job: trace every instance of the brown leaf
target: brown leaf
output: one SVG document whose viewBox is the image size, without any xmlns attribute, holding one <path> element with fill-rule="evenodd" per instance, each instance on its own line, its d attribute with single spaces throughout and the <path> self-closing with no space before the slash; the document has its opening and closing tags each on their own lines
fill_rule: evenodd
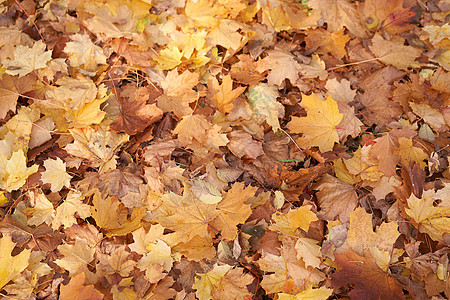
<svg viewBox="0 0 450 300">
<path fill-rule="evenodd" d="M 328 220 L 334 220 L 337 216 L 342 223 L 349 221 L 349 213 L 355 209 L 358 203 L 358 197 L 353 186 L 339 179 L 328 174 L 324 174 L 320 180 L 312 187 L 319 191 L 316 193 L 320 209 L 320 216 Z"/>
<path fill-rule="evenodd" d="M 365 256 L 361 256 L 349 249 L 346 253 L 335 254 L 336 262 L 341 268 L 335 273 L 331 275 L 333 285 L 337 287 L 353 284 L 354 289 L 347 294 L 353 299 L 359 300 L 392 300 L 405 299 L 403 294 L 401 285 L 389 274 L 379 268 L 369 252 L 365 252 Z"/>
<path fill-rule="evenodd" d="M 134 86 L 127 86 L 115 97 L 118 97 L 119 107 L 118 106 L 119 116 L 111 125 L 111 129 L 118 132 L 125 132 L 130 135 L 132 135 L 142 131 L 148 126 L 157 121 L 162 117 L 163 111 L 154 104 L 146 104 L 149 95 L 145 93 L 145 88 L 136 89 Z"/>
</svg>

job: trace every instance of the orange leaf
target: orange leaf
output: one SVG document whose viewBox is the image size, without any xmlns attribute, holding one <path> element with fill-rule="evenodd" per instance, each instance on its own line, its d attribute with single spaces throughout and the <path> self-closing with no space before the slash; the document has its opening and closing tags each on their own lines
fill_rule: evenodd
<svg viewBox="0 0 450 300">
<path fill-rule="evenodd" d="M 83 272 L 73 277 L 67 285 L 62 285 L 60 289 L 60 298 L 58 299 L 65 300 L 76 300 L 83 299 L 96 300 L 100 300 L 104 297 L 102 293 L 95 289 L 93 285 L 84 286 L 85 280 L 85 273 Z"/>
</svg>

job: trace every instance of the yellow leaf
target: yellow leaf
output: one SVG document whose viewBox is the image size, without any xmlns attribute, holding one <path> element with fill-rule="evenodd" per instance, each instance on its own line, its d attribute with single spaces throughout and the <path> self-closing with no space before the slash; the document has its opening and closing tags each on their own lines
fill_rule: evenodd
<svg viewBox="0 0 450 300">
<path fill-rule="evenodd" d="M 64 51 L 69 57 L 70 66 L 83 69 L 89 72 L 97 72 L 99 64 L 106 64 L 106 60 L 107 58 L 104 53 L 102 48 L 94 44 L 91 40 L 87 34 L 77 34 L 70 36 L 72 42 L 67 42 Z"/>
<path fill-rule="evenodd" d="M 194 289 L 197 289 L 196 296 L 201 300 L 207 300 L 212 299 L 212 291 L 229 270 L 232 268 L 230 265 L 226 265 L 220 266 L 216 263 L 211 271 L 204 274 L 199 274 L 200 276 L 195 278 L 195 282 L 193 286 Z"/>
<path fill-rule="evenodd" d="M 236 182 L 228 192 L 223 197 L 222 201 L 217 205 L 217 209 L 220 215 L 214 221 L 213 226 L 220 231 L 223 239 L 230 240 L 234 239 L 237 234 L 237 225 L 245 222 L 252 212 L 250 205 L 245 204 L 245 201 L 250 198 L 255 194 L 257 187 L 248 186 L 244 188 L 244 183 L 240 182 Z"/>
<path fill-rule="evenodd" d="M 70 190 L 65 200 L 56 210 L 56 214 L 52 222 L 52 228 L 57 231 L 62 224 L 67 228 L 77 223 L 76 222 L 75 214 L 81 218 L 84 219 L 90 216 L 91 214 L 90 206 L 81 201 L 85 198 L 81 196 L 81 192 Z"/>
<path fill-rule="evenodd" d="M 315 268 L 319 267 L 321 263 L 321 258 L 320 260 L 321 255 L 320 253 L 321 247 L 317 245 L 317 241 L 312 239 L 304 238 L 299 238 L 296 243 L 295 247 L 297 254 L 297 259 L 305 261 L 305 267 L 311 266 Z"/>
<path fill-rule="evenodd" d="M 157 69 L 162 70 L 169 70 L 174 68 L 180 64 L 181 62 L 181 58 L 183 57 L 183 53 L 175 46 L 171 46 L 160 51 L 158 56 L 154 59 L 157 63 Z"/>
<path fill-rule="evenodd" d="M 339 137 L 336 128 L 343 118 L 343 114 L 339 112 L 337 102 L 330 97 L 329 95 L 326 101 L 321 100 L 317 95 L 313 94 L 309 96 L 303 94 L 301 104 L 305 109 L 307 113 L 307 117 L 293 117 L 291 121 L 287 124 L 287 128 L 294 133 L 301 133 L 304 135 L 296 141 L 300 147 L 305 147 L 309 148 L 314 146 L 318 146 L 321 152 L 332 151 L 334 143 L 339 141 Z"/>
<path fill-rule="evenodd" d="M 447 200 L 435 206 L 433 204 L 436 198 L 435 192 L 431 190 L 424 191 L 420 199 L 413 194 L 407 199 L 408 204 L 408 208 L 405 208 L 406 213 L 413 221 L 414 226 L 418 228 L 420 232 L 427 233 L 434 241 L 443 241 L 443 234 L 448 234 L 450 231 L 450 207 Z"/>
<path fill-rule="evenodd" d="M 32 217 L 27 220 L 27 225 L 33 225 L 38 226 L 44 223 L 50 225 L 55 215 L 55 211 L 53 205 L 41 191 L 37 190 L 27 192 L 29 199 L 30 197 L 30 202 L 34 204 L 33 207 L 27 208 L 25 211 L 26 213 L 31 215 Z"/>
<path fill-rule="evenodd" d="M 245 87 L 238 87 L 233 90 L 233 82 L 230 75 L 227 75 L 223 77 L 222 83 L 219 87 L 217 81 L 214 76 L 211 82 L 212 88 L 216 92 L 211 99 L 214 106 L 220 111 L 225 113 L 229 113 L 234 107 L 232 103 L 245 89 Z"/>
<path fill-rule="evenodd" d="M 171 193 L 167 194 L 163 197 L 163 204 L 154 212 L 158 213 L 156 220 L 158 223 L 164 227 L 174 231 L 175 232 L 170 235 L 173 242 L 168 242 L 170 245 L 182 242 L 186 243 L 197 235 L 206 238 L 210 236 L 210 224 L 215 219 L 219 212 L 215 209 L 216 205 L 206 204 L 194 197 L 190 191 L 186 188 L 182 197 Z"/>
<path fill-rule="evenodd" d="M 279 293 L 278 295 L 278 299 L 281 300 L 327 300 L 333 293 L 333 289 L 332 289 L 324 286 L 316 289 L 314 289 L 311 287 L 294 295 L 283 293 Z"/>
<path fill-rule="evenodd" d="M 89 272 L 88 268 L 88 264 L 92 261 L 94 257 L 95 249 L 90 247 L 84 239 L 76 238 L 74 245 L 64 244 L 57 247 L 59 251 L 64 257 L 60 259 L 55 260 L 55 263 L 62 268 L 67 270 L 71 276 L 75 275 L 82 272 Z"/>
<path fill-rule="evenodd" d="M 0 290 L 11 280 L 17 277 L 28 266 L 31 250 L 26 249 L 21 252 L 13 257 L 10 255 L 16 245 L 12 241 L 10 235 L 4 235 L 0 240 Z"/>
<path fill-rule="evenodd" d="M 129 247 L 131 250 L 139 254 L 146 254 L 149 250 L 148 245 L 154 243 L 163 236 L 164 228 L 160 224 L 156 224 L 151 226 L 148 232 L 145 232 L 145 229 L 142 227 L 132 232 L 134 243 L 130 244 Z"/>
<path fill-rule="evenodd" d="M 124 209 L 123 204 L 121 210 L 119 206 L 122 204 L 118 201 L 116 197 L 102 197 L 101 192 L 96 192 L 93 197 L 93 207 L 90 207 L 92 216 L 96 221 L 97 226 L 101 228 L 110 229 L 116 229 L 122 226 L 120 225 L 125 222 L 127 217 L 127 209 Z"/>
<path fill-rule="evenodd" d="M 190 115 L 182 117 L 182 119 L 177 125 L 172 134 L 178 134 L 178 140 L 185 146 L 191 144 L 194 139 L 203 144 L 206 142 L 207 132 L 213 126 L 206 119 L 205 115 Z"/>
<path fill-rule="evenodd" d="M 23 150 L 19 150 L 14 152 L 10 158 L 11 159 L 7 159 L 4 156 L 0 156 L 0 188 L 5 190 L 9 192 L 16 190 L 20 188 L 25 184 L 28 177 L 32 174 L 38 171 L 38 165 L 34 165 L 30 167 L 26 166 L 27 161 L 25 156 Z"/>
<path fill-rule="evenodd" d="M 156 99 L 158 107 L 165 112 L 173 112 L 180 118 L 193 112 L 193 111 L 189 104 L 195 101 L 199 98 L 199 92 L 192 90 L 199 83 L 199 75 L 196 73 L 192 73 L 187 70 L 180 75 L 176 69 L 168 72 L 166 78 L 161 81 L 161 86 L 165 93 Z"/>
<path fill-rule="evenodd" d="M 151 265 L 160 265 L 165 271 L 169 271 L 172 267 L 173 263 L 173 259 L 171 255 L 171 247 L 167 245 L 164 241 L 158 239 L 155 243 L 149 243 L 147 246 L 147 251 L 145 255 L 138 261 L 137 267 L 141 270 L 146 270 Z"/>
<path fill-rule="evenodd" d="M 44 184 L 48 183 L 51 184 L 51 191 L 56 192 L 60 191 L 64 187 L 70 187 L 70 179 L 73 177 L 66 173 L 66 166 L 64 162 L 57 156 L 56 160 L 48 159 L 44 161 L 44 166 L 46 171 L 41 174 L 41 179 Z"/>
<path fill-rule="evenodd" d="M 26 46 L 18 45 L 17 46 L 14 52 L 14 60 L 6 59 L 2 61 L 3 66 L 7 67 L 6 73 L 12 75 L 19 75 L 19 77 L 25 76 L 35 70 L 40 69 L 47 67 L 47 62 L 51 61 L 52 50 L 45 52 L 46 46 L 41 40 L 34 43 L 32 49 Z"/>
<path fill-rule="evenodd" d="M 303 230 L 307 232 L 312 221 L 313 222 L 318 220 L 318 219 L 314 212 L 311 211 L 311 207 L 308 205 L 293 209 L 291 209 L 287 214 L 288 219 L 291 230 L 295 231 L 297 228 L 301 228 Z"/>
<path fill-rule="evenodd" d="M 428 159 L 428 155 L 421 149 L 417 147 L 413 146 L 411 138 L 400 137 L 398 140 L 399 146 L 394 152 L 394 154 L 399 155 L 401 158 L 402 163 L 406 166 L 408 166 L 411 160 L 412 161 L 419 164 L 423 170 L 427 164 L 423 161 Z"/>
</svg>

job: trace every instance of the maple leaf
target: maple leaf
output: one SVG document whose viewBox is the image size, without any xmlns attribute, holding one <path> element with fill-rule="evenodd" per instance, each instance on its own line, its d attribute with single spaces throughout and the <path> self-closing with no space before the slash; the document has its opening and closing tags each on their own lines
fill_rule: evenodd
<svg viewBox="0 0 450 300">
<path fill-rule="evenodd" d="M 270 0 L 265 2 L 258 1 L 258 7 L 262 9 L 263 17 L 262 22 L 266 25 L 273 31 L 279 32 L 285 30 L 289 30 L 293 28 L 300 29 L 304 29 L 315 25 L 320 18 L 320 14 L 315 11 L 309 12 L 305 9 L 304 4 L 293 2 L 282 2 Z"/>
<path fill-rule="evenodd" d="M 22 149 L 13 152 L 9 159 L 2 155 L 0 157 L 0 188 L 5 190 L 9 192 L 16 190 L 20 188 L 25 184 L 28 177 L 32 174 L 38 171 L 38 165 L 34 165 L 28 168 L 26 165 L 27 160 Z"/>
<path fill-rule="evenodd" d="M 314 290 L 311 286 L 305 290 L 293 295 L 285 293 L 278 293 L 278 299 L 281 300 L 305 300 L 309 299 L 322 300 L 326 300 L 332 295 L 333 291 L 332 289 L 327 288 L 325 286 L 315 289 Z"/>
<path fill-rule="evenodd" d="M 438 110 L 434 108 L 427 104 L 417 104 L 413 102 L 410 102 L 409 104 L 413 112 L 420 117 L 435 130 L 440 131 L 444 128 L 446 124 L 444 118 L 443 114 Z"/>
<path fill-rule="evenodd" d="M 232 103 L 245 89 L 245 87 L 238 87 L 233 90 L 233 82 L 230 75 L 225 75 L 222 80 L 222 84 L 219 86 L 216 78 L 212 77 L 208 82 L 208 85 L 212 91 L 212 95 L 211 100 L 214 106 L 220 111 L 225 113 L 229 113 L 233 109 L 234 105 Z"/>
<path fill-rule="evenodd" d="M 259 83 L 259 84 L 250 88 L 246 95 L 252 108 L 252 109 L 257 117 L 261 117 L 271 126 L 273 131 L 276 132 L 280 129 L 280 126 L 278 118 L 284 117 L 284 106 L 275 99 L 280 95 L 277 89 L 275 86 L 270 86 L 265 83 Z"/>
<path fill-rule="evenodd" d="M 130 135 L 143 131 L 147 127 L 158 120 L 162 117 L 163 111 L 154 104 L 146 104 L 147 96 L 140 93 L 138 89 L 127 101 L 123 94 L 118 95 L 119 97 L 119 116 L 110 126 L 111 129 L 118 132 L 123 131 Z M 134 89 L 131 90 L 133 93 Z"/>
<path fill-rule="evenodd" d="M 126 250 L 126 245 L 122 245 L 114 250 L 113 255 L 103 255 L 100 260 L 100 261 L 97 265 L 97 270 L 105 274 L 114 275 L 119 275 L 123 277 L 128 277 L 130 273 L 134 268 L 137 262 L 128 257 L 132 254 Z"/>
<path fill-rule="evenodd" d="M 362 179 L 365 180 L 377 181 L 382 177 L 382 173 L 378 171 L 377 162 L 372 160 L 369 156 L 371 145 L 367 146 L 359 147 L 354 153 L 353 157 L 343 161 L 346 167 L 350 174 L 357 175 Z"/>
<path fill-rule="evenodd" d="M 416 68 L 420 66 L 415 60 L 417 58 L 421 55 L 422 51 L 418 49 L 411 46 L 403 46 L 403 39 L 399 39 L 389 41 L 384 39 L 381 35 L 376 33 L 372 40 L 372 46 L 369 46 L 370 49 L 376 56 L 381 62 L 392 65 L 400 69 L 407 70 L 408 67 Z"/>
<path fill-rule="evenodd" d="M 194 197 L 186 187 L 182 197 L 171 193 L 163 196 L 163 203 L 157 211 L 161 213 L 156 218 L 157 222 L 166 228 L 173 230 L 172 239 L 177 242 L 187 242 L 197 235 L 205 238 L 209 237 L 210 223 L 216 218 L 219 213 L 215 208 L 215 205 L 206 204 Z"/>
<path fill-rule="evenodd" d="M 166 112 L 172 111 L 180 118 L 193 112 L 189 105 L 191 103 L 195 101 L 199 98 L 199 93 L 192 89 L 199 83 L 199 75 L 196 73 L 192 73 L 187 70 L 180 75 L 176 69 L 168 72 L 165 78 L 160 83 L 161 87 L 164 91 L 164 95 L 159 96 L 156 100 L 159 108 Z"/>
<path fill-rule="evenodd" d="M 358 136 L 361 132 L 361 128 L 364 124 L 355 116 L 354 112 L 354 108 L 345 103 L 338 101 L 338 106 L 339 112 L 343 114 L 343 118 L 336 128 L 340 141 L 345 141 L 348 135 L 352 137 Z"/>
<path fill-rule="evenodd" d="M 439 241 L 443 241 L 443 235 L 449 233 L 450 223 L 450 218 L 447 217 L 450 215 L 450 207 L 448 201 L 440 203 L 436 206 L 433 205 L 434 201 L 439 197 L 444 200 L 448 197 L 441 197 L 439 193 L 437 198 L 436 193 L 432 190 L 423 191 L 422 198 L 418 198 L 413 194 L 407 199 L 408 207 L 404 209 L 406 213 L 413 221 L 414 226 L 418 228 L 420 232 L 426 233 L 434 240 Z"/>
<path fill-rule="evenodd" d="M 328 25 L 328 30 L 331 32 L 335 32 L 341 30 L 345 26 L 350 32 L 359 37 L 363 37 L 365 33 L 364 28 L 359 21 L 359 14 L 355 7 L 353 3 L 348 0 L 308 0 L 307 5 L 315 10 L 320 11 L 324 20 Z"/>
<path fill-rule="evenodd" d="M 66 173 L 66 164 L 57 156 L 56 160 L 48 159 L 44 161 L 44 166 L 46 171 L 41 174 L 41 179 L 44 184 L 49 183 L 51 186 L 51 191 L 56 192 L 60 191 L 64 187 L 70 187 L 70 179 L 73 177 Z"/>
<path fill-rule="evenodd" d="M 178 134 L 178 139 L 182 144 L 186 146 L 192 143 L 194 139 L 199 142 L 202 143 L 206 142 L 206 136 L 207 138 L 206 132 L 212 127 L 211 123 L 207 121 L 206 117 L 203 115 L 187 115 L 189 116 L 184 116 L 174 129 L 173 134 Z"/>
<path fill-rule="evenodd" d="M 6 59 L 1 62 L 7 68 L 6 73 L 12 75 L 19 75 L 19 77 L 25 76 L 35 70 L 46 68 L 48 63 L 51 59 L 52 54 L 52 50 L 45 52 L 46 46 L 42 41 L 37 41 L 39 42 L 34 43 L 32 48 L 22 45 L 18 45 L 14 51 L 14 60 Z"/>
<path fill-rule="evenodd" d="M 212 292 L 213 299 L 222 299 L 226 298 L 235 299 L 249 299 L 252 297 L 252 293 L 249 292 L 247 285 L 252 284 L 254 277 L 247 273 L 243 274 L 244 268 L 235 268 L 228 271 L 214 288 Z"/>
<path fill-rule="evenodd" d="M 170 70 L 181 64 L 181 60 L 183 56 L 183 54 L 178 47 L 177 47 L 173 45 L 171 46 L 161 50 L 156 58 L 154 59 L 157 64 L 157 66 L 156 64 L 158 70 Z"/>
<path fill-rule="evenodd" d="M 353 101 L 356 95 L 356 91 L 351 89 L 350 83 L 347 79 L 343 79 L 339 81 L 335 78 L 332 79 L 328 80 L 325 86 L 329 92 L 332 98 L 339 102 L 348 103 Z"/>
<path fill-rule="evenodd" d="M 217 254 L 216 248 L 214 247 L 212 239 L 205 237 L 196 236 L 187 243 L 179 243 L 171 249 L 177 252 L 181 253 L 190 260 L 199 262 L 205 259 L 212 260 Z"/>
<path fill-rule="evenodd" d="M 382 172 L 387 176 L 391 176 L 395 175 L 396 166 L 400 160 L 399 156 L 394 154 L 397 147 L 394 142 L 394 137 L 390 133 L 386 133 L 386 134 L 379 138 L 375 139 L 375 143 L 372 147 L 369 154 L 370 158 L 376 158 L 378 161 L 378 170 Z"/>
<path fill-rule="evenodd" d="M 267 77 L 268 83 L 270 85 L 276 85 L 281 88 L 285 79 L 289 79 L 293 85 L 297 82 L 298 78 L 298 74 L 301 69 L 300 64 L 296 61 L 294 57 L 291 53 L 280 50 L 270 50 L 265 52 L 268 54 L 264 59 L 258 61 L 256 66 L 257 71 L 262 73 L 267 70 L 271 70 L 270 71 Z"/>
<path fill-rule="evenodd" d="M 350 283 L 355 287 L 347 294 L 353 299 L 365 299 L 370 300 L 389 299 L 405 299 L 400 284 L 387 273 L 381 269 L 375 262 L 369 252 L 366 252 L 364 256 L 359 255 L 351 250 L 349 250 L 344 253 L 335 253 L 335 261 L 342 269 L 331 275 L 333 286 L 344 286 Z"/>
<path fill-rule="evenodd" d="M 30 75 L 18 78 L 8 75 L 3 75 L 0 79 L 0 91 L 1 93 L 0 98 L 1 102 L 0 109 L 0 119 L 4 119 L 8 112 L 9 111 L 16 112 L 16 107 L 19 96 L 24 94 L 29 91 L 33 90 L 33 84 L 35 80 L 34 76 Z"/>
<path fill-rule="evenodd" d="M 406 166 L 412 161 L 419 164 L 423 170 L 426 165 L 424 160 L 428 159 L 428 155 L 420 148 L 413 146 L 411 138 L 400 137 L 398 140 L 399 146 L 394 152 L 394 154 L 399 155 L 401 158 L 402 163 Z"/>
<path fill-rule="evenodd" d="M 394 248 L 394 243 L 400 235 L 397 222 L 382 223 L 375 233 L 373 232 L 372 225 L 372 216 L 366 213 L 363 208 L 359 207 L 355 211 L 350 213 L 350 225 L 348 230 L 346 243 L 350 246 L 351 249 L 359 255 L 363 255 L 368 251 L 375 260 L 379 267 L 385 269 L 389 267 L 391 261 L 395 261 L 398 257 L 402 255 L 403 251 Z"/>
<path fill-rule="evenodd" d="M 68 54 L 69 58 L 70 66 L 74 67 L 79 68 L 88 72 L 96 72 L 99 64 L 106 64 L 106 57 L 102 48 L 94 44 L 91 40 L 87 34 L 78 34 L 70 36 L 72 42 L 68 42 L 65 47 L 63 51 Z"/>
<path fill-rule="evenodd" d="M 66 146 L 65 150 L 71 155 L 89 160 L 94 166 L 98 166 L 102 168 L 106 171 L 110 168 L 114 170 L 116 162 L 114 156 L 118 147 L 129 139 L 128 135 L 115 133 L 110 131 L 109 126 L 102 124 L 94 127 L 74 128 L 69 130 L 74 139 L 74 142 Z"/>
<path fill-rule="evenodd" d="M 250 134 L 243 131 L 237 130 L 229 133 L 228 135 L 230 143 L 227 146 L 233 154 L 240 158 L 246 156 L 250 158 L 255 159 L 264 153 L 261 142 L 254 140 Z"/>
<path fill-rule="evenodd" d="M 55 216 L 52 222 L 52 228 L 57 231 L 62 224 L 65 227 L 69 227 L 74 224 L 76 224 L 76 220 L 75 215 L 76 214 L 81 218 L 85 219 L 91 215 L 90 206 L 82 202 L 83 198 L 81 192 L 71 190 L 67 195 L 65 200 L 62 204 L 57 207 Z"/>
<path fill-rule="evenodd" d="M 299 146 L 309 148 L 314 146 L 318 146 L 321 152 L 331 151 L 335 142 L 339 142 L 339 137 L 336 128 L 343 118 L 343 114 L 339 112 L 337 102 L 329 96 L 325 101 L 321 100 L 317 95 L 313 94 L 309 96 L 303 94 L 301 104 L 305 109 L 307 113 L 307 117 L 293 117 L 291 121 L 287 124 L 287 128 L 294 133 L 302 133 L 303 137 L 299 138 L 297 142 Z"/>
<path fill-rule="evenodd" d="M 74 245 L 64 244 L 57 247 L 59 251 L 64 257 L 60 259 L 55 260 L 55 263 L 62 268 L 66 269 L 69 273 L 72 276 L 82 272 L 90 272 L 87 266 L 94 258 L 95 248 L 90 247 L 84 239 L 76 238 Z"/>
<path fill-rule="evenodd" d="M 244 188 L 244 183 L 236 182 L 231 188 L 223 197 L 223 198 L 218 204 L 216 208 L 219 214 L 213 223 L 213 226 L 220 231 L 223 239 L 231 240 L 235 238 L 237 233 L 236 226 L 241 223 L 244 223 L 247 218 L 251 215 L 252 211 L 249 205 L 243 203 L 255 194 L 257 187 L 248 186 Z"/>
<path fill-rule="evenodd" d="M 72 300 L 83 299 L 96 300 L 100 300 L 104 298 L 103 294 L 94 288 L 94 285 L 84 285 L 86 276 L 84 272 L 82 272 L 71 278 L 70 282 L 66 285 L 62 285 L 60 289 L 60 300 Z"/>
<path fill-rule="evenodd" d="M 328 220 L 334 220 L 337 216 L 342 223 L 349 221 L 349 213 L 355 209 L 358 203 L 358 197 L 354 188 L 354 187 L 348 184 L 343 181 L 328 174 L 324 174 L 320 180 L 312 187 L 318 191 L 316 194 L 319 206 L 321 210 L 319 216 Z"/>
<path fill-rule="evenodd" d="M 4 287 L 9 281 L 17 277 L 21 272 L 27 268 L 29 261 L 31 251 L 27 249 L 23 250 L 19 254 L 12 257 L 11 254 L 15 246 L 11 239 L 11 235 L 5 235 L 0 238 L 0 289 Z"/>
<path fill-rule="evenodd" d="M 34 204 L 33 207 L 27 208 L 26 213 L 33 216 L 27 220 L 27 225 L 33 225 L 38 226 L 44 223 L 50 225 L 55 215 L 55 211 L 52 204 L 42 192 L 38 190 L 30 191 L 27 192 L 29 199 L 30 197 L 30 202 Z"/>
<path fill-rule="evenodd" d="M 201 300 L 212 299 L 212 292 L 215 287 L 232 267 L 228 265 L 219 266 L 217 263 L 213 267 L 213 269 L 204 274 L 200 274 L 199 278 L 196 278 L 193 287 L 195 289 L 197 289 L 196 296 Z"/>
<path fill-rule="evenodd" d="M 315 53 L 323 54 L 330 53 L 338 59 L 342 59 L 342 57 L 346 55 L 345 44 L 350 40 L 349 36 L 344 34 L 344 29 L 331 33 L 320 28 L 321 29 L 311 30 L 307 32 L 306 41 L 308 49 L 314 49 L 318 48 Z"/>
<path fill-rule="evenodd" d="M 93 207 L 90 207 L 92 216 L 96 220 L 96 225 L 107 230 L 120 228 L 122 224 L 126 221 L 127 215 L 127 210 L 120 206 L 121 203 L 118 201 L 116 197 L 104 197 L 98 192 L 96 192 L 93 197 L 92 204 L 93 202 Z"/>
<path fill-rule="evenodd" d="M 248 55 L 241 54 L 237 56 L 239 60 L 237 63 L 233 64 L 229 74 L 235 80 L 240 83 L 245 84 L 251 86 L 255 85 L 265 78 L 257 70 L 257 63 Z"/>
<path fill-rule="evenodd" d="M 320 253 L 321 247 L 317 245 L 317 241 L 312 239 L 304 238 L 299 238 L 295 244 L 295 248 L 297 252 L 297 259 L 305 261 L 305 267 L 311 266 L 318 269 L 322 261 L 320 258 L 321 254 Z"/>
</svg>

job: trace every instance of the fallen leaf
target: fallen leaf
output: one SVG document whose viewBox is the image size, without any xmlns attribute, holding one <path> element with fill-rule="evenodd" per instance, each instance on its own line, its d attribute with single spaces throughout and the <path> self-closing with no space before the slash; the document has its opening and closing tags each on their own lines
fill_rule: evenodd
<svg viewBox="0 0 450 300">
<path fill-rule="evenodd" d="M 0 257 L 1 261 L 0 266 L 0 288 L 2 288 L 10 281 L 17 277 L 28 265 L 31 251 L 27 249 L 23 250 L 17 255 L 11 257 L 11 253 L 15 246 L 11 239 L 11 235 L 4 235 L 0 239 Z"/>
<path fill-rule="evenodd" d="M 379 268 L 368 251 L 364 256 L 361 256 L 349 249 L 346 253 L 335 254 L 336 262 L 340 268 L 337 272 L 331 275 L 332 279 L 332 284 L 337 287 L 345 286 L 349 284 L 353 284 L 353 289 L 347 294 L 353 299 L 363 299 L 372 300 L 387 299 L 391 300 L 398 299 L 405 299 L 402 290 L 402 286 L 387 272 Z"/>
<path fill-rule="evenodd" d="M 90 272 L 88 269 L 88 265 L 92 262 L 94 258 L 95 248 L 91 248 L 86 242 L 85 240 L 76 237 L 74 245 L 65 244 L 58 246 L 59 252 L 65 257 L 55 260 L 55 263 L 62 268 L 67 270 L 71 276 L 84 272 Z"/>
<path fill-rule="evenodd" d="M 219 86 L 217 81 L 214 77 L 208 82 L 213 94 L 211 100 L 215 108 L 224 113 L 229 113 L 234 107 L 232 103 L 245 89 L 245 87 L 238 87 L 233 90 L 233 82 L 230 75 L 227 75 L 223 77 L 221 86 L 220 84 Z"/>
<path fill-rule="evenodd" d="M 56 192 L 60 191 L 64 187 L 70 187 L 70 179 L 73 177 L 66 173 L 66 165 L 58 156 L 55 160 L 51 159 L 47 159 L 44 163 L 44 168 L 45 166 L 46 171 L 41 174 L 41 179 L 44 184 L 49 183 L 51 186 L 51 191 Z"/>
<path fill-rule="evenodd" d="M 268 54 L 264 59 L 258 61 L 256 68 L 258 72 L 262 73 L 267 70 L 270 70 L 267 79 L 269 85 L 276 85 L 281 88 L 285 79 L 289 79 L 291 84 L 295 84 L 298 79 L 298 74 L 301 68 L 299 63 L 295 59 L 291 53 L 277 49 L 275 50 L 270 50 L 265 52 Z"/>
<path fill-rule="evenodd" d="M 301 133 L 304 135 L 297 140 L 300 147 L 311 148 L 309 147 L 318 146 L 321 152 L 331 151 L 335 142 L 340 141 L 335 127 L 340 123 L 343 118 L 343 114 L 339 113 L 338 107 L 336 101 L 329 96 L 326 101 L 321 100 L 317 95 L 313 94 L 309 96 L 303 95 L 301 104 L 305 109 L 307 113 L 307 117 L 293 117 L 291 121 L 287 124 L 287 128 L 294 133 Z"/>
<path fill-rule="evenodd" d="M 320 28 L 315 30 L 309 30 L 306 37 L 307 49 L 317 49 L 314 53 L 324 54 L 331 53 L 334 57 L 338 59 L 342 59 L 346 55 L 346 51 L 345 47 L 346 43 L 350 40 L 350 37 L 344 33 L 345 28 L 331 33 L 323 29 Z"/>
<path fill-rule="evenodd" d="M 394 152 L 394 154 L 399 155 L 401 158 L 402 163 L 406 166 L 412 161 L 419 164 L 423 170 L 427 164 L 423 161 L 428 159 L 428 155 L 420 148 L 413 146 L 411 138 L 400 137 L 398 140 L 399 146 Z"/>
<path fill-rule="evenodd" d="M 440 241 L 443 239 L 443 235 L 449 233 L 450 224 L 450 220 L 448 217 L 450 214 L 450 206 L 448 205 L 448 201 L 442 203 L 435 206 L 433 205 L 436 196 L 434 190 L 427 190 L 423 192 L 421 199 L 412 194 L 407 200 L 408 206 L 405 210 L 406 214 L 413 220 L 413 225 L 418 228 L 420 232 L 427 233 L 434 241 Z M 438 197 L 443 197 L 439 193 Z"/>
<path fill-rule="evenodd" d="M 337 217 L 343 223 L 349 221 L 349 213 L 355 209 L 358 203 L 358 197 L 353 186 L 343 181 L 328 174 L 324 174 L 318 182 L 312 187 L 317 190 L 318 190 L 317 195 L 319 207 L 320 207 L 319 216 L 328 220 L 333 220 Z"/>
<path fill-rule="evenodd" d="M 396 39 L 391 41 L 383 39 L 381 35 L 376 33 L 372 40 L 372 46 L 369 46 L 369 49 L 373 52 L 377 59 L 386 64 L 392 65 L 400 69 L 407 70 L 409 66 L 411 68 L 416 68 L 420 66 L 415 60 L 417 58 L 421 55 L 421 50 L 417 48 L 411 46 L 407 46 L 403 45 L 403 39 Z"/>
<path fill-rule="evenodd" d="M 86 276 L 84 272 L 82 272 L 71 278 L 70 282 L 66 285 L 62 285 L 60 289 L 60 300 L 72 300 L 83 299 L 96 300 L 100 300 L 104 298 L 103 294 L 94 288 L 94 285 L 84 285 Z"/>
<path fill-rule="evenodd" d="M 264 83 L 259 84 L 250 88 L 246 95 L 249 100 L 250 105 L 256 116 L 264 119 L 272 128 L 273 132 L 277 132 L 280 128 L 279 120 L 277 119 L 284 116 L 284 106 L 275 99 L 279 96 L 278 90 L 274 86 L 270 86 Z"/>
<path fill-rule="evenodd" d="M 237 231 L 236 225 L 245 222 L 252 212 L 249 205 L 243 203 L 254 195 L 257 189 L 258 188 L 250 186 L 244 187 L 244 183 L 236 182 L 228 192 L 224 194 L 223 199 L 218 203 L 217 208 L 219 213 L 213 223 L 213 226 L 220 231 L 223 239 L 232 240 L 236 237 Z"/>
<path fill-rule="evenodd" d="M 83 198 L 81 192 L 77 191 L 69 191 L 63 203 L 57 207 L 55 216 L 52 222 L 52 228 L 57 231 L 62 224 L 65 227 L 69 227 L 76 223 L 76 219 L 75 214 L 81 218 L 84 219 L 90 216 L 91 214 L 90 206 L 82 202 Z"/>
<path fill-rule="evenodd" d="M 46 46 L 45 42 L 40 41 L 33 43 L 33 47 L 29 48 L 31 47 L 21 45 L 17 45 L 14 51 L 14 59 L 6 59 L 2 61 L 3 66 L 7 67 L 6 73 L 10 75 L 19 75 L 20 78 L 30 73 L 35 70 L 46 68 L 48 63 L 51 59 L 52 54 L 52 50 L 45 52 Z"/>
<path fill-rule="evenodd" d="M 13 152 L 9 159 L 2 155 L 0 157 L 0 188 L 5 190 L 9 192 L 16 190 L 20 188 L 25 184 L 28 177 L 32 174 L 38 171 L 38 165 L 34 165 L 30 167 L 27 167 L 27 160 L 22 149 Z"/>
<path fill-rule="evenodd" d="M 0 119 L 4 119 L 9 111 L 16 112 L 16 107 L 19 96 L 25 94 L 33 89 L 34 76 L 30 75 L 22 77 L 17 78 L 9 75 L 3 75 L 0 79 L 0 89 L 1 93 L 0 97 L 1 101 L 0 110 Z"/>
</svg>

